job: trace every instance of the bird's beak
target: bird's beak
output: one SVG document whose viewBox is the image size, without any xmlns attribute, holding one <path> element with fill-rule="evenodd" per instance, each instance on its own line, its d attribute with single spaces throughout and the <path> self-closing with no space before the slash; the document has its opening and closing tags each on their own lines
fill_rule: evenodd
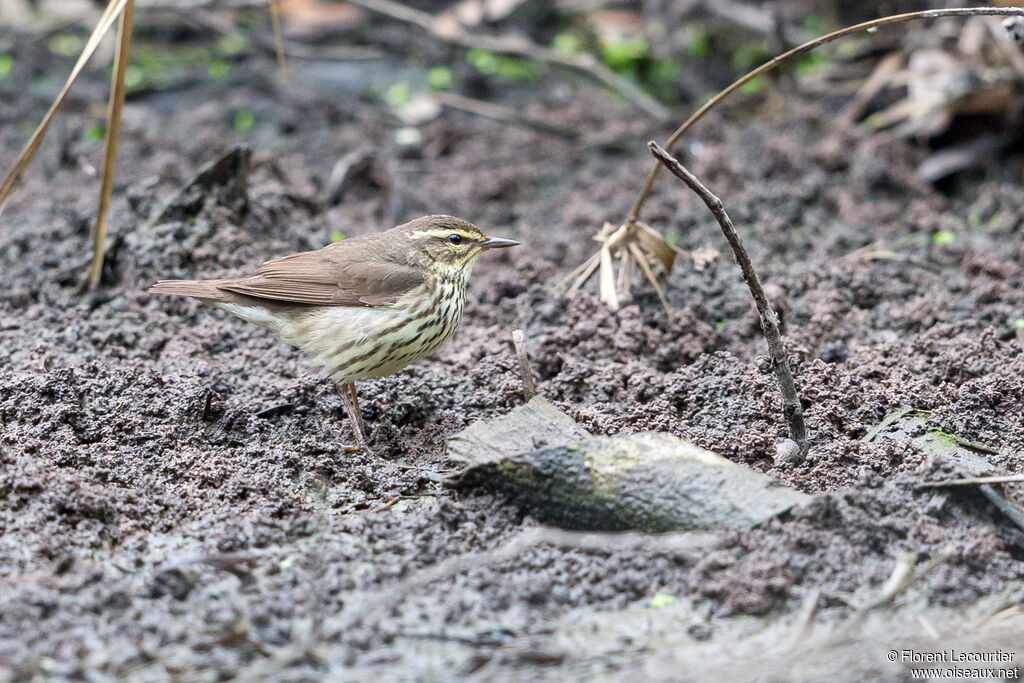
<svg viewBox="0 0 1024 683">
<path fill-rule="evenodd" d="M 485 249 L 496 248 L 503 248 L 516 246 L 520 244 L 519 242 L 509 239 L 497 237 L 487 237 L 483 242 L 479 242 L 478 246 Z"/>
</svg>

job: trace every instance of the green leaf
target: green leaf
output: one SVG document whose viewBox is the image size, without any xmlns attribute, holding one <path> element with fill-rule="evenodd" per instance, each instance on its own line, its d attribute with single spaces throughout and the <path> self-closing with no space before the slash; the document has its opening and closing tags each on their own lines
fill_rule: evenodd
<svg viewBox="0 0 1024 683">
<path fill-rule="evenodd" d="M 580 39 L 575 33 L 568 31 L 564 31 L 555 35 L 552 44 L 552 48 L 558 52 L 569 55 L 578 53 L 582 49 L 582 45 Z"/>
<path fill-rule="evenodd" d="M 48 46 L 50 51 L 61 56 L 72 57 L 79 55 L 84 47 L 84 42 L 81 36 L 73 34 L 56 34 L 49 39 Z"/>
<path fill-rule="evenodd" d="M 231 68 L 227 62 L 222 60 L 214 60 L 209 65 L 207 71 L 210 78 L 216 80 L 224 80 L 229 76 Z"/>
<path fill-rule="evenodd" d="M 706 28 L 702 25 L 695 25 L 687 30 L 689 39 L 687 46 L 687 52 L 694 58 L 702 58 L 706 57 L 710 49 L 710 38 Z"/>
<path fill-rule="evenodd" d="M 670 594 L 658 592 L 651 599 L 649 604 L 651 608 L 658 609 L 668 606 L 676 602 L 676 597 Z"/>
<path fill-rule="evenodd" d="M 340 231 L 335 230 L 330 232 L 329 238 L 332 243 L 342 241 L 346 239 L 346 235 Z"/>
<path fill-rule="evenodd" d="M 648 55 L 648 46 L 646 40 L 640 37 L 606 43 L 602 49 L 602 59 L 607 66 L 617 71 L 624 71 Z"/>
<path fill-rule="evenodd" d="M 759 94 L 765 92 L 767 89 L 767 81 L 762 75 L 742 85 L 739 91 L 745 94 Z"/>
<path fill-rule="evenodd" d="M 428 71 L 427 78 L 428 87 L 435 90 L 443 90 L 449 88 L 453 81 L 453 77 L 451 69 L 446 66 L 435 66 Z"/>
<path fill-rule="evenodd" d="M 528 81 L 536 78 L 536 72 L 532 64 L 527 61 L 499 55 L 489 51 L 478 48 L 471 48 L 467 54 L 467 61 L 484 74 L 497 76 L 506 80 L 517 81 Z"/>
<path fill-rule="evenodd" d="M 467 60 L 476 68 L 480 71 L 487 74 L 494 74 L 497 70 L 497 56 L 492 52 L 479 48 L 471 48 L 467 54 Z"/>
<path fill-rule="evenodd" d="M 505 80 L 516 81 L 529 81 L 536 78 L 536 72 L 533 66 L 527 61 L 504 57 L 499 58 L 497 75 Z"/>
<path fill-rule="evenodd" d="M 666 59 L 658 59 L 653 61 L 650 67 L 649 78 L 650 82 L 657 84 L 669 83 L 675 79 L 680 73 L 680 67 L 676 62 Z"/>
<path fill-rule="evenodd" d="M 939 230 L 932 235 L 932 243 L 939 246 L 953 244 L 956 240 L 956 234 L 951 230 Z"/>
<path fill-rule="evenodd" d="M 1011 321 L 1011 328 L 1017 330 L 1024 330 L 1024 318 L 1019 318 Z"/>
<path fill-rule="evenodd" d="M 731 58 L 732 64 L 737 73 L 743 74 L 762 64 L 768 60 L 768 54 L 763 44 L 759 42 L 757 43 L 750 43 L 737 47 L 733 52 Z"/>
<path fill-rule="evenodd" d="M 803 55 L 796 60 L 795 71 L 798 76 L 807 76 L 821 71 L 831 65 L 832 59 L 827 53 L 821 52 L 816 52 Z"/>
<path fill-rule="evenodd" d="M 239 34 L 231 34 L 221 36 L 217 41 L 216 46 L 219 53 L 229 56 L 235 55 L 243 51 L 246 45 L 246 41 L 244 37 Z"/>
<path fill-rule="evenodd" d="M 84 137 L 87 142 L 96 144 L 102 142 L 105 136 L 105 125 L 101 122 L 94 122 L 85 132 Z"/>
<path fill-rule="evenodd" d="M 397 82 L 390 86 L 384 94 L 384 100 L 390 107 L 395 108 L 400 106 L 408 102 L 411 96 L 411 90 L 409 84 L 405 82 Z"/>
<path fill-rule="evenodd" d="M 0 78 L 4 78 L 11 72 L 14 62 L 13 56 L 9 54 L 0 54 Z"/>
<path fill-rule="evenodd" d="M 248 110 L 241 110 L 235 113 L 233 124 L 234 130 L 238 132 L 245 132 L 251 129 L 255 122 L 254 114 Z"/>
<path fill-rule="evenodd" d="M 125 67 L 125 86 L 127 90 L 134 90 L 140 87 L 143 83 L 145 79 L 145 75 L 144 70 L 139 66 L 130 64 Z"/>
</svg>

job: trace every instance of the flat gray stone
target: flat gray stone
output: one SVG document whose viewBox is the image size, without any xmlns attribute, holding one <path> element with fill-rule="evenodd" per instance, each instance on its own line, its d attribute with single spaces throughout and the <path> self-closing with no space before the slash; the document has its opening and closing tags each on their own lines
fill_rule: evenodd
<svg viewBox="0 0 1024 683">
<path fill-rule="evenodd" d="M 786 487 L 776 480 L 667 433 L 647 432 L 621 437 L 593 437 L 544 399 L 538 398 L 495 420 L 476 423 L 454 437 L 449 446 L 449 456 L 467 465 L 455 480 L 456 485 L 504 491 L 518 504 L 545 522 L 570 528 L 604 530 L 638 530 L 656 532 L 750 528 L 807 501 L 812 497 Z"/>
</svg>

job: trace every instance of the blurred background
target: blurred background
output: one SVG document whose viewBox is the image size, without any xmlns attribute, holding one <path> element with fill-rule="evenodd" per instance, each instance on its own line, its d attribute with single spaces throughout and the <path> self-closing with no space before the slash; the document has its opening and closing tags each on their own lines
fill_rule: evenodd
<svg viewBox="0 0 1024 683">
<path fill-rule="evenodd" d="M 227 139 L 244 138 L 254 147 L 272 148 L 300 128 L 328 125 L 342 113 L 379 119 L 390 127 L 391 141 L 404 149 L 422 143 L 424 129 L 447 108 L 593 143 L 636 144 L 671 122 L 679 123 L 701 101 L 777 53 L 830 30 L 892 13 L 963 5 L 955 2 L 789 0 L 785 2 L 744 2 L 740 0 L 647 0 L 639 3 L 598 0 L 460 0 L 456 2 L 277 0 L 281 39 L 276 42 L 269 0 L 138 0 L 127 83 L 127 101 L 162 111 L 184 106 L 202 116 L 215 109 L 224 122 Z M 799 94 L 821 106 L 821 114 L 872 132 L 889 130 L 931 150 L 918 166 L 923 181 L 941 183 L 962 172 L 987 172 L 1020 142 L 1024 56 L 1000 27 L 1000 18 L 979 17 L 963 21 L 904 24 L 872 34 L 860 34 L 807 54 L 743 88 L 743 111 L 752 116 L 766 100 Z M 7 136 L 26 137 L 34 113 L 44 111 L 70 69 L 105 3 L 86 0 L 0 0 L 0 116 Z M 66 106 L 72 112 L 87 114 L 61 133 L 69 156 L 85 155 L 102 139 L 106 80 L 115 42 L 112 30 Z M 314 91 L 338 104 L 301 121 L 273 122 L 269 101 L 306 102 Z M 565 111 L 581 93 L 599 89 L 605 96 L 587 95 L 587 110 Z"/>
</svg>

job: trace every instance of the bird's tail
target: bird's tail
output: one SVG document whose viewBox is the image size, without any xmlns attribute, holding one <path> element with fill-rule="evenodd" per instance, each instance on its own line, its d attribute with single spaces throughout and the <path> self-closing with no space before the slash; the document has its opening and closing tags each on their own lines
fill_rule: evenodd
<svg viewBox="0 0 1024 683">
<path fill-rule="evenodd" d="M 213 280 L 200 281 L 196 280 L 161 280 L 149 288 L 148 293 L 188 296 L 212 302 L 228 301 L 227 293 L 217 287 L 219 281 Z"/>
</svg>

